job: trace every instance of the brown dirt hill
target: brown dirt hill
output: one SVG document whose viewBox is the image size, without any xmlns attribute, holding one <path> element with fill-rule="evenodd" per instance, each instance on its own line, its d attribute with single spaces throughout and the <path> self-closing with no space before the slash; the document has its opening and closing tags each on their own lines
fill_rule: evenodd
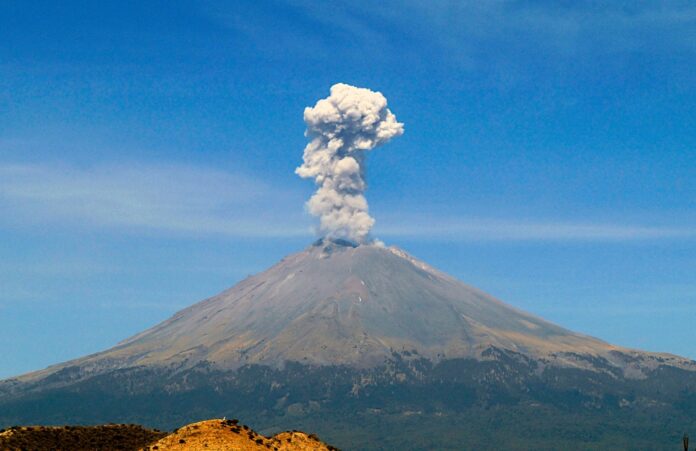
<svg viewBox="0 0 696 451">
<path fill-rule="evenodd" d="M 30 451 L 53 450 L 57 451 L 110 450 L 133 450 L 138 449 L 161 438 L 167 434 L 156 430 L 148 429 L 138 425 L 112 424 L 114 425 L 86 426 L 31 426 L 13 427 L 6 430 L 0 430 L 0 450 L 17 451 L 23 450 Z"/>
<path fill-rule="evenodd" d="M 283 432 L 267 438 L 245 425 L 239 424 L 237 420 L 229 420 L 213 419 L 190 424 L 178 429 L 173 433 L 141 449 L 145 451 L 167 451 L 171 450 L 190 451 L 194 450 L 221 451 L 315 451 L 332 451 L 338 449 L 320 441 L 316 436 L 297 431 Z"/>
</svg>

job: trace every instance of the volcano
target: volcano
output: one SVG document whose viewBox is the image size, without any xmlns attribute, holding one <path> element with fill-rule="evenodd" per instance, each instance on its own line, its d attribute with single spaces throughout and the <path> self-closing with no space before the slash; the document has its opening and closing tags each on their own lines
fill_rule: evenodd
<svg viewBox="0 0 696 451">
<path fill-rule="evenodd" d="M 481 423 L 495 419 L 505 425 L 505 433 L 524 430 L 526 441 L 517 442 L 532 449 L 547 439 L 561 440 L 552 433 L 562 421 L 567 430 L 582 431 L 597 422 L 614 425 L 619 437 L 644 438 L 646 447 L 680 432 L 660 429 L 660 418 L 681 418 L 685 425 L 694 424 L 696 362 L 674 355 L 626 349 L 563 328 L 512 307 L 432 267 L 397 248 L 374 244 L 358 245 L 349 241 L 321 239 L 301 252 L 289 256 L 262 273 L 250 277 L 218 295 L 188 307 L 162 323 L 118 344 L 112 349 L 0 382 L 0 423 L 21 423 L 137 421 L 160 427 L 226 414 L 248 417 L 270 430 L 291 425 L 320 431 L 321 435 L 343 447 L 373 449 L 378 429 L 383 449 L 423 449 L 425 437 L 438 449 L 456 449 L 464 444 L 486 450 L 492 429 Z M 462 420 L 468 424 L 457 434 L 443 435 L 441 429 Z M 402 431 L 405 426 L 412 432 L 384 439 L 384 430 Z M 595 445 L 606 443 L 607 437 L 593 437 Z"/>
</svg>

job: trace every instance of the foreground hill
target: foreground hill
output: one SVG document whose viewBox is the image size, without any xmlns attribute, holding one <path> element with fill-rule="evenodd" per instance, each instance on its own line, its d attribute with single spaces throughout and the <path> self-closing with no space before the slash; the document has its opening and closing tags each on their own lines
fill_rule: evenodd
<svg viewBox="0 0 696 451">
<path fill-rule="evenodd" d="M 111 425 L 87 426 L 36 426 L 14 427 L 0 431 L 0 450 L 29 450 L 33 451 L 50 450 L 80 451 L 95 450 L 136 450 L 148 445 L 167 435 L 161 431 L 148 429 L 138 425 L 112 424 Z"/>
<path fill-rule="evenodd" d="M 332 451 L 337 449 L 320 441 L 316 436 L 297 431 L 289 431 L 280 433 L 270 437 L 265 437 L 247 426 L 239 424 L 236 420 L 221 420 L 217 419 L 198 422 L 183 427 L 144 448 L 144 451 L 157 450 L 164 451 L 175 450 L 188 451 L 198 450 L 221 451 L 269 451 Z"/>
<path fill-rule="evenodd" d="M 563 328 L 512 307 L 441 272 L 395 248 L 322 240 L 218 295 L 178 312 L 172 318 L 103 352 L 0 382 L 0 424 L 133 422 L 168 428 L 202 418 L 221 417 L 235 412 L 270 432 L 293 427 L 314 431 L 342 448 L 385 449 L 461 448 L 496 449 L 495 439 L 506 438 L 519 449 L 549 449 L 587 447 L 659 449 L 666 443 L 676 443 L 684 430 L 696 429 L 696 362 L 677 356 L 626 349 Z"/>
<path fill-rule="evenodd" d="M 323 443 L 314 435 L 298 431 L 285 431 L 266 438 L 246 425 L 242 425 L 236 420 L 215 419 L 202 421 L 181 427 L 170 434 L 136 425 L 115 424 L 94 426 L 36 426 L 14 427 L 0 431 L 0 450 L 29 450 L 33 451 L 52 450 L 75 451 L 99 450 L 112 451 L 117 450 L 166 451 L 170 450 L 193 451 L 205 450 L 210 451 L 259 451 L 339 451 L 334 447 Z"/>
</svg>

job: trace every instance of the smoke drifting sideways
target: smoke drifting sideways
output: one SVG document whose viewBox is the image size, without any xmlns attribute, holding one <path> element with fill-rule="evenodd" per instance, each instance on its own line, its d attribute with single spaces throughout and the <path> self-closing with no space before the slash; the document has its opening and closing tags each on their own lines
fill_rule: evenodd
<svg viewBox="0 0 696 451">
<path fill-rule="evenodd" d="M 304 149 L 303 164 L 294 171 L 302 178 L 313 178 L 318 188 L 306 204 L 309 213 L 320 218 L 318 232 L 325 237 L 346 239 L 359 243 L 369 242 L 369 232 L 376 221 L 368 214 L 368 204 L 364 194 L 367 187 L 365 179 L 365 168 L 366 156 L 369 151 L 387 142 L 396 136 L 403 134 L 403 125 L 387 107 L 387 99 L 380 93 L 338 82 L 331 87 L 329 97 L 319 100 L 314 107 L 305 107 L 304 118 L 307 128 L 305 135 L 310 141 Z"/>
</svg>

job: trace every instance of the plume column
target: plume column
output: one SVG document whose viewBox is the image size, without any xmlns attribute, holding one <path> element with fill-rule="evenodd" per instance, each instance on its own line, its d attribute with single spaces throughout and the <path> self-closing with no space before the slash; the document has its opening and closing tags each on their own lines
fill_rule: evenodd
<svg viewBox="0 0 696 451">
<path fill-rule="evenodd" d="M 365 161 L 367 152 L 403 133 L 403 125 L 387 107 L 387 100 L 381 93 L 345 84 L 339 83 L 332 86 L 329 97 L 319 100 L 314 107 L 305 107 L 304 118 L 307 128 L 305 135 L 310 141 L 304 149 L 303 164 L 294 171 L 302 178 L 313 178 L 318 187 L 316 191 L 306 204 L 308 212 L 320 218 L 318 231 L 321 235 L 337 238 L 346 238 L 360 243 L 365 242 L 375 221 L 368 213 L 368 205 L 364 193 L 367 186 L 365 179 Z"/>
</svg>

